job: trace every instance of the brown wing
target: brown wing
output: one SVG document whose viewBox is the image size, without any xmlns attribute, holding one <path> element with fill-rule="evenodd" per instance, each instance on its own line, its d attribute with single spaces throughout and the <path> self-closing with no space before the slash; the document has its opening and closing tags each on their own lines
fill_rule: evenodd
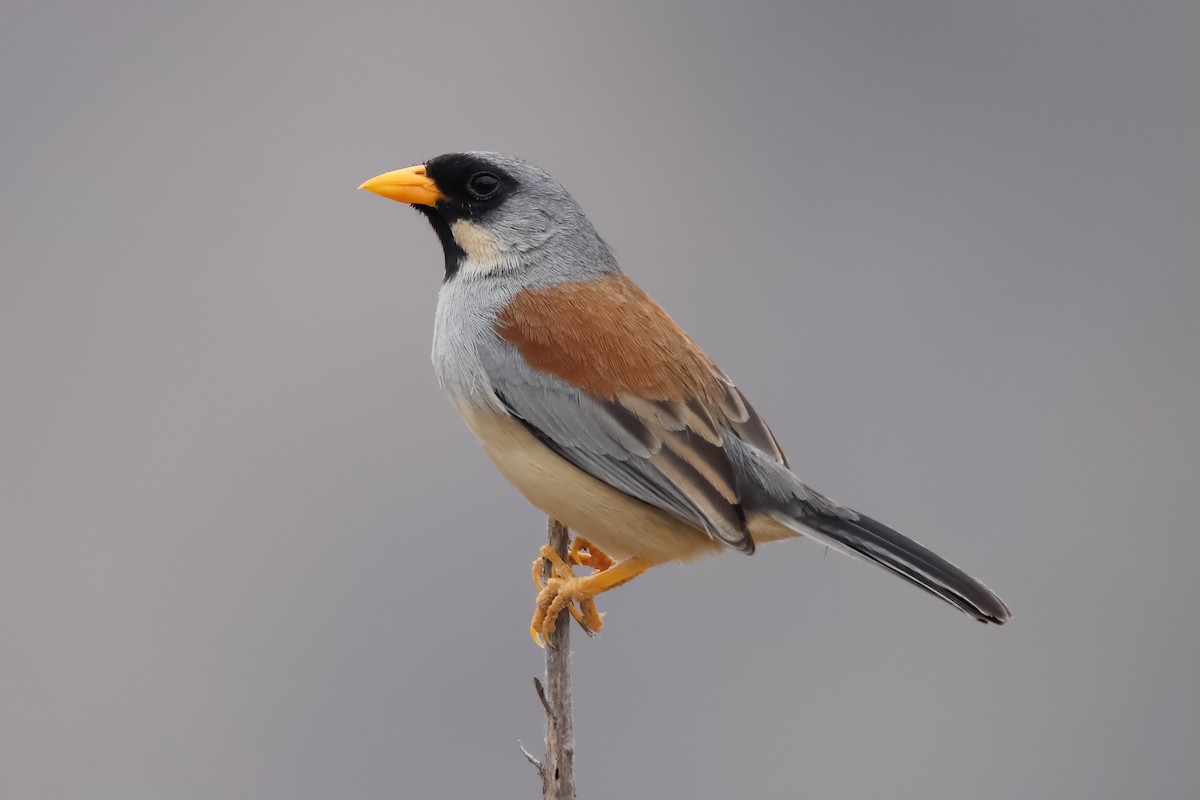
<svg viewBox="0 0 1200 800">
<path fill-rule="evenodd" d="M 624 275 L 610 275 L 602 279 L 520 291 L 497 317 L 496 332 L 516 349 L 531 369 L 557 379 L 592 398 L 606 415 L 645 446 L 644 458 L 701 512 L 709 532 L 738 549 L 753 550 L 740 501 L 737 476 L 723 444 L 726 431 L 754 445 L 782 463 L 783 456 L 769 431 L 738 391 L 659 305 Z"/>
</svg>

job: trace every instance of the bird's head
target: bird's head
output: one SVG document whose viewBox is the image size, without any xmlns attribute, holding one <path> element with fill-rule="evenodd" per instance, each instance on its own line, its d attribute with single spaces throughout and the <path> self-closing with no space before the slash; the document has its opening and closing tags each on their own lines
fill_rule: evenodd
<svg viewBox="0 0 1200 800">
<path fill-rule="evenodd" d="M 524 279 L 543 277 L 548 280 L 580 279 L 617 270 L 615 260 L 572 196 L 546 172 L 516 157 L 490 152 L 466 152 L 441 155 L 419 165 L 381 174 L 363 183 L 360 188 L 415 207 L 430 221 L 444 248 L 446 281 L 461 278 L 500 277 L 523 273 Z"/>
</svg>

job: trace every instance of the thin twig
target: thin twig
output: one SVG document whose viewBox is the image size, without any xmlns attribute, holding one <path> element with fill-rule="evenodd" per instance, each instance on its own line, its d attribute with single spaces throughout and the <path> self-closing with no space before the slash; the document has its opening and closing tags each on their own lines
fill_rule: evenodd
<svg viewBox="0 0 1200 800">
<path fill-rule="evenodd" d="M 518 745 L 521 752 L 527 760 L 537 769 L 539 774 L 544 780 L 545 774 L 544 765 L 542 761 L 538 759 L 524 747 L 520 740 L 518 740 Z"/>
<path fill-rule="evenodd" d="M 526 752 L 526 757 L 538 767 L 543 780 L 543 800 L 575 800 L 573 720 L 570 667 L 570 613 L 565 609 L 560 612 L 553 632 L 546 640 L 546 687 L 538 679 L 534 679 L 535 689 L 546 712 L 546 748 L 544 761 L 540 763 Z M 551 518 L 548 522 L 548 536 L 550 544 L 565 561 L 568 553 L 570 533 L 566 526 Z M 544 565 L 543 580 L 550 578 L 550 564 Z"/>
<path fill-rule="evenodd" d="M 532 679 L 535 691 L 542 705 L 544 710 L 548 717 L 553 717 L 554 712 L 546 695 L 544 686 L 542 682 L 537 676 Z"/>
</svg>

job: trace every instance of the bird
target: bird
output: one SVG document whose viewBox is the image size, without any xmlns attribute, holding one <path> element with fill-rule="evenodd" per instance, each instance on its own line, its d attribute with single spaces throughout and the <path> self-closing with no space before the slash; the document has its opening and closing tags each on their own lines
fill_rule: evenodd
<svg viewBox="0 0 1200 800">
<path fill-rule="evenodd" d="M 537 596 L 530 634 L 542 646 L 565 608 L 593 635 L 604 625 L 594 598 L 658 565 L 732 550 L 751 555 L 766 542 L 805 537 L 887 570 L 983 623 L 1004 624 L 1012 614 L 1000 597 L 971 575 L 900 532 L 809 487 L 794 473 L 774 434 L 744 395 L 657 302 L 628 277 L 571 194 L 547 172 L 514 155 L 473 151 L 442 154 L 422 164 L 379 174 L 358 188 L 412 206 L 428 220 L 442 245 L 445 266 L 435 314 L 432 361 L 440 385 L 496 467 L 530 503 L 577 533 L 566 560 L 544 545 L 533 563 Z M 543 559 L 550 564 L 548 580 L 540 578 Z"/>
</svg>

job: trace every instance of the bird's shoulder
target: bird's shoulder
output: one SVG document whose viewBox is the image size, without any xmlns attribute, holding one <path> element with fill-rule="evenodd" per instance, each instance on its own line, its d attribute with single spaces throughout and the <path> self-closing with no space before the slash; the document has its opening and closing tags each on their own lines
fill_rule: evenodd
<svg viewBox="0 0 1200 800">
<path fill-rule="evenodd" d="M 516 349 L 533 368 L 553 375 L 594 396 L 610 400 L 628 392 L 648 400 L 677 402 L 698 401 L 711 410 L 716 410 L 725 392 L 724 381 L 712 362 L 660 305 L 624 274 L 615 273 L 587 280 L 524 288 L 515 294 L 496 316 L 496 332 Z"/>
</svg>

